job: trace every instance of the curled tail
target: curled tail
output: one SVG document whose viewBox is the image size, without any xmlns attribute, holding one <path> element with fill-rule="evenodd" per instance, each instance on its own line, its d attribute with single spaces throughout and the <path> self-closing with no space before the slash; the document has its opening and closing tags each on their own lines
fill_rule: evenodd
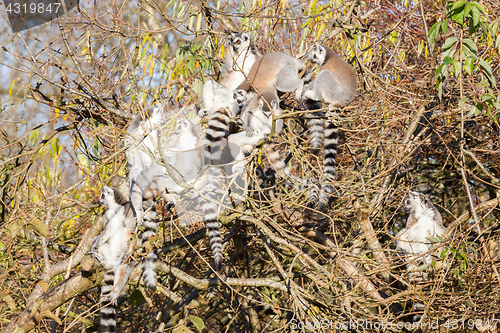
<svg viewBox="0 0 500 333">
<path fill-rule="evenodd" d="M 337 149 L 339 138 L 339 129 L 331 121 L 327 121 L 325 132 L 323 155 L 324 156 L 323 165 L 323 179 L 319 196 L 319 201 L 318 210 L 322 212 L 326 211 L 330 203 L 331 195 L 334 191 L 333 181 L 336 174 L 336 165 Z"/>
<path fill-rule="evenodd" d="M 101 289 L 101 298 L 100 321 L 100 333 L 117 332 L 116 300 L 112 299 L 111 294 L 113 290 L 114 286 L 115 275 L 113 269 L 106 271 L 104 278 L 104 284 Z"/>
<path fill-rule="evenodd" d="M 145 259 L 143 259 L 142 267 L 143 271 L 143 279 L 145 284 L 148 288 L 155 289 L 156 287 L 156 264 L 157 256 L 156 252 L 151 252 L 153 253 L 149 253 Z M 156 234 L 157 224 L 156 213 L 155 208 L 153 203 L 151 210 L 144 214 L 143 224 L 144 230 L 140 236 L 142 245 L 143 244 L 148 241 L 149 241 L 150 237 Z"/>
</svg>

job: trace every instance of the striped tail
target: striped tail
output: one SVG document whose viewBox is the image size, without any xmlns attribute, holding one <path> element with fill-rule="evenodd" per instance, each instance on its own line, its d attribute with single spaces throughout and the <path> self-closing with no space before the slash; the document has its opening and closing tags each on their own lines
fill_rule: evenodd
<svg viewBox="0 0 500 333">
<path fill-rule="evenodd" d="M 217 177 L 223 172 L 218 168 L 211 167 L 207 172 L 209 181 L 203 190 L 205 198 L 201 198 L 202 202 L 202 207 L 210 244 L 214 257 L 213 270 L 220 272 L 222 269 L 223 254 L 222 253 L 222 241 L 219 229 L 219 222 L 217 218 L 218 206 L 218 196 L 215 189 L 219 189 Z M 224 147 L 224 140 L 228 133 L 228 129 L 232 114 L 230 110 L 226 107 L 221 107 L 210 117 L 206 131 L 206 148 L 208 163 L 211 165 L 218 164 L 221 160 Z"/>
<path fill-rule="evenodd" d="M 218 197 L 215 191 L 217 187 L 216 185 L 217 181 L 213 175 L 209 175 L 212 177 L 209 184 L 205 187 L 204 192 L 205 199 L 203 199 L 202 206 L 203 212 L 208 233 L 208 237 L 213 254 L 214 260 L 213 265 L 213 269 L 219 273 L 222 269 L 223 254 L 222 251 L 222 241 L 219 228 L 219 222 L 217 217 Z"/>
<path fill-rule="evenodd" d="M 144 283 L 147 287 L 151 289 L 155 289 L 156 287 L 156 266 L 157 256 L 156 252 L 151 252 L 153 253 L 149 253 L 147 257 L 143 260 L 142 266 L 143 272 L 143 277 Z"/>
<path fill-rule="evenodd" d="M 327 121 L 325 132 L 325 137 L 323 153 L 324 158 L 323 163 L 323 179 L 319 196 L 319 200 L 318 209 L 320 212 L 324 212 L 328 209 L 332 195 L 334 191 L 333 181 L 336 174 L 336 165 L 337 149 L 339 138 L 339 129 L 331 121 Z"/>
<path fill-rule="evenodd" d="M 145 214 L 143 220 L 142 225 L 144 229 L 140 236 L 142 244 L 143 244 L 148 241 L 149 241 L 150 237 L 156 234 L 157 224 L 156 213 L 155 209 L 154 204 L 151 206 L 151 210 Z"/>
<path fill-rule="evenodd" d="M 220 160 L 223 148 L 222 140 L 227 136 L 228 132 L 228 128 L 231 118 L 231 112 L 227 107 L 222 107 L 212 114 L 207 124 L 208 126 L 206 130 L 206 137 L 207 145 L 206 150 L 208 154 L 207 158 L 209 159 L 211 164 L 216 161 Z"/>
<path fill-rule="evenodd" d="M 145 284 L 148 288 L 155 289 L 156 287 L 156 268 L 157 254 L 154 252 L 152 252 L 144 259 L 142 264 L 143 274 L 143 279 Z M 143 224 L 144 230 L 140 236 L 142 244 L 148 241 L 151 236 L 156 234 L 157 224 L 156 213 L 155 208 L 153 203 L 151 210 L 144 215 Z"/>
<path fill-rule="evenodd" d="M 312 149 L 311 152 L 316 155 L 320 150 L 323 143 L 324 122 L 323 119 L 323 112 L 319 111 L 311 113 L 310 117 L 307 122 L 309 129 L 310 144 Z M 320 109 L 320 104 L 316 101 L 310 100 L 306 100 L 305 107 L 309 110 L 313 110 Z"/>
<path fill-rule="evenodd" d="M 115 275 L 113 269 L 106 271 L 104 278 L 104 284 L 101 290 L 101 298 L 100 321 L 100 333 L 117 332 L 116 300 L 114 300 L 109 297 L 111 292 L 113 291 L 114 285 Z"/>
</svg>

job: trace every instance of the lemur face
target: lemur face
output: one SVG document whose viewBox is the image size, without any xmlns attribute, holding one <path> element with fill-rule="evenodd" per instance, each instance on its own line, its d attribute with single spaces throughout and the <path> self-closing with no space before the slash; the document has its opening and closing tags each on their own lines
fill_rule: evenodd
<svg viewBox="0 0 500 333">
<path fill-rule="evenodd" d="M 321 66 L 324 63 L 326 55 L 326 51 L 324 47 L 323 46 L 319 44 L 315 44 L 312 48 L 312 52 L 307 54 L 307 57 L 310 62 L 315 63 Z"/>
<path fill-rule="evenodd" d="M 233 35 L 233 36 L 229 38 L 229 44 L 230 46 L 233 50 L 235 54 L 240 54 L 242 50 L 247 49 L 250 45 L 250 35 L 246 33 L 238 33 Z"/>
<path fill-rule="evenodd" d="M 163 108 L 161 107 L 155 107 L 150 115 L 149 122 L 150 120 L 151 124 L 158 126 L 160 126 L 160 127 L 164 125 L 163 112 Z"/>
<path fill-rule="evenodd" d="M 236 89 L 233 94 L 233 98 L 237 103 L 239 108 L 241 109 L 247 100 L 247 94 L 244 90 L 240 89 Z"/>
<path fill-rule="evenodd" d="M 114 192 L 112 188 L 105 186 L 104 187 L 102 191 L 98 202 L 99 202 L 100 205 L 109 205 L 109 201 L 110 202 L 113 200 L 114 196 Z"/>
<path fill-rule="evenodd" d="M 179 119 L 176 121 L 176 125 L 175 134 L 179 134 L 184 132 L 190 129 L 191 126 L 189 121 L 186 119 Z"/>
<path fill-rule="evenodd" d="M 433 206 L 430 202 L 427 198 L 427 197 L 422 194 L 417 192 L 409 191 L 409 192 L 404 202 L 404 210 L 409 213 L 413 211 L 417 210 L 417 208 L 427 208 Z"/>
</svg>

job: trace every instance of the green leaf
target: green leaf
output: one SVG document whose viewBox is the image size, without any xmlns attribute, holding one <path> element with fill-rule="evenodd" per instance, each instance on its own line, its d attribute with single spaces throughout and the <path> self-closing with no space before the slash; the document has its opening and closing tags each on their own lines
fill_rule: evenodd
<svg viewBox="0 0 500 333">
<path fill-rule="evenodd" d="M 467 114 L 466 117 L 468 118 L 475 114 L 477 110 L 474 104 L 473 103 L 470 110 Z"/>
<path fill-rule="evenodd" d="M 463 10 L 461 11 L 456 11 L 456 13 L 452 14 L 451 19 L 452 17 L 452 20 L 463 26 L 464 24 L 464 12 Z"/>
<path fill-rule="evenodd" d="M 451 37 L 447 39 L 442 46 L 442 50 L 441 59 L 443 60 L 447 57 L 451 57 L 453 56 L 455 52 L 455 48 L 452 47 L 455 46 L 457 42 L 457 38 L 453 37 Z"/>
<path fill-rule="evenodd" d="M 475 59 L 477 59 L 477 54 L 478 50 L 476 44 L 470 39 L 464 39 L 463 38 L 462 43 L 464 47 L 463 50 L 466 55 Z"/>
<path fill-rule="evenodd" d="M 462 107 L 469 99 L 469 98 L 465 96 L 461 98 L 458 103 L 458 107 Z"/>
<path fill-rule="evenodd" d="M 441 30 L 443 34 L 446 34 L 447 33 L 448 23 L 448 22 L 446 19 L 443 23 L 442 21 Z"/>
<path fill-rule="evenodd" d="M 439 29 L 442 23 L 441 22 L 437 22 L 430 28 L 429 33 L 429 40 L 430 46 L 432 46 L 433 47 L 439 31 Z"/>
<path fill-rule="evenodd" d="M 493 36 L 497 34 L 496 33 L 500 24 L 500 20 L 498 18 L 492 22 L 491 27 L 491 31 Z"/>
<path fill-rule="evenodd" d="M 457 76 L 457 79 L 460 74 L 461 70 L 461 65 L 460 61 L 456 60 L 453 60 L 452 64 L 453 66 L 453 72 L 456 78 Z"/>
<path fill-rule="evenodd" d="M 30 141 L 32 146 L 34 146 L 35 145 L 38 138 L 39 133 L 38 129 L 34 129 L 36 130 L 33 130 L 30 136 L 29 141 Z"/>
<path fill-rule="evenodd" d="M 444 65 L 445 64 L 442 64 L 438 66 L 436 70 L 435 76 L 439 76 L 441 73 L 443 69 Z"/>
<path fill-rule="evenodd" d="M 452 11 L 463 6 L 467 2 L 464 0 L 460 0 L 456 2 L 455 2 L 451 8 L 450 11 Z"/>
<path fill-rule="evenodd" d="M 471 3 L 466 3 L 464 9 L 464 16 L 467 17 L 472 9 L 474 8 Z"/>
<path fill-rule="evenodd" d="M 450 38 L 446 39 L 441 48 L 442 48 L 443 52 L 450 49 L 452 47 L 458 42 L 457 38 L 453 37 L 448 37 Z"/>
<path fill-rule="evenodd" d="M 439 243 L 440 241 L 441 240 L 436 237 L 430 236 L 425 238 L 427 238 L 427 240 L 428 240 L 432 243 Z"/>
<path fill-rule="evenodd" d="M 490 64 L 482 59 L 480 59 L 479 62 L 479 66 L 482 70 L 487 79 L 490 84 L 491 87 L 495 87 L 496 83 L 495 84 L 495 79 L 492 74 L 492 70 Z"/>
<path fill-rule="evenodd" d="M 496 100 L 495 96 L 491 94 L 486 94 L 482 96 L 481 97 L 481 101 L 485 103 L 492 104 L 494 104 Z"/>
<path fill-rule="evenodd" d="M 473 7 L 472 10 L 472 12 L 473 26 L 477 26 L 479 24 L 480 16 L 480 12 L 477 7 Z"/>
<path fill-rule="evenodd" d="M 472 2 L 472 6 L 473 6 L 479 10 L 486 18 L 487 14 L 486 12 L 480 4 L 476 2 Z"/>
<path fill-rule="evenodd" d="M 483 38 L 485 39 L 488 38 L 489 34 L 489 28 L 485 21 L 480 21 L 480 25 L 482 29 L 483 34 Z"/>
<path fill-rule="evenodd" d="M 438 96 L 441 101 L 442 99 L 442 88 L 443 82 L 441 81 L 440 80 L 437 84 Z"/>
<path fill-rule="evenodd" d="M 443 64 L 446 66 L 452 64 L 453 60 L 450 56 L 446 56 L 443 60 Z"/>
<path fill-rule="evenodd" d="M 202 332 L 205 326 L 203 321 L 201 318 L 192 315 L 188 317 L 187 320 L 191 321 L 196 327 L 199 332 Z"/>
<path fill-rule="evenodd" d="M 468 58 L 465 60 L 464 67 L 465 71 L 470 75 L 472 75 L 474 64 L 474 59 L 470 58 Z"/>
</svg>

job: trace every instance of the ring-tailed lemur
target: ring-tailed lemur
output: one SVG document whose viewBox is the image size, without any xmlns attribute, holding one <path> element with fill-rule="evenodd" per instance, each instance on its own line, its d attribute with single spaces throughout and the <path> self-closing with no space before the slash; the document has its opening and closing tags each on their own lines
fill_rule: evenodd
<svg viewBox="0 0 500 333">
<path fill-rule="evenodd" d="M 194 199 L 198 200 L 201 204 L 211 246 L 214 256 L 214 269 L 220 270 L 222 265 L 222 243 L 217 216 L 218 207 L 215 193 L 216 187 L 210 173 L 205 170 L 203 141 L 194 123 L 185 119 L 179 119 L 176 130 L 177 139 L 173 145 L 162 149 L 166 164 L 154 163 L 143 171 L 137 178 L 137 186 L 143 199 L 150 202 L 154 201 L 154 191 L 157 190 L 169 203 L 174 204 L 177 196 L 183 193 L 183 198 Z M 198 195 L 198 190 L 205 198 Z M 154 268 L 153 264 L 149 265 Z"/>
<path fill-rule="evenodd" d="M 100 321 L 101 332 L 116 332 L 116 308 L 117 304 L 116 300 L 126 286 L 134 265 L 124 263 L 124 257 L 129 245 L 129 241 L 135 228 L 135 214 L 130 202 L 126 200 L 122 193 L 117 189 L 104 186 L 100 196 L 99 203 L 107 207 L 104 217 L 104 223 L 102 233 L 94 239 L 91 249 L 89 254 L 97 258 L 106 271 L 104 278 L 104 284 L 101 289 L 101 298 Z"/>
<path fill-rule="evenodd" d="M 432 203 L 429 198 L 422 194 L 417 192 L 410 191 L 404 201 L 404 209 L 410 214 L 407 220 L 406 227 L 399 232 L 395 238 L 396 249 L 403 251 L 408 254 L 406 259 L 407 265 L 407 270 L 411 272 L 418 266 L 418 262 L 426 263 L 431 262 L 432 258 L 428 252 L 432 244 L 427 239 L 427 237 L 442 236 L 446 229 L 442 223 L 442 216 Z"/>
<path fill-rule="evenodd" d="M 312 52 L 305 57 L 311 62 L 320 65 L 319 72 L 315 79 L 305 86 L 302 93 L 302 98 L 306 100 L 306 104 L 311 105 L 316 104 L 312 101 L 320 101 L 329 104 L 329 109 L 333 111 L 348 104 L 355 96 L 357 89 L 357 78 L 354 69 L 331 49 L 323 45 L 316 44 L 312 48 Z M 317 118 L 322 116 L 320 112 L 315 112 L 312 119 L 309 119 L 311 146 L 317 151 L 321 146 L 321 139 L 323 135 L 323 125 L 325 129 L 323 157 L 324 155 L 323 170 L 323 177 L 327 179 L 321 181 L 321 189 L 319 195 L 316 188 L 312 189 L 310 195 L 310 203 L 319 199 L 318 210 L 323 212 L 328 208 L 332 194 L 334 190 L 332 183 L 336 175 L 336 171 L 335 167 L 339 134 L 338 128 L 329 119 L 325 126 L 322 119 Z"/>
<path fill-rule="evenodd" d="M 203 118 L 216 112 L 223 107 L 228 108 L 231 112 L 231 118 L 236 117 L 239 111 L 238 106 L 233 98 L 233 91 L 243 82 L 250 71 L 254 62 L 260 57 L 253 44 L 249 34 L 245 33 L 238 33 L 228 38 L 228 50 L 226 54 L 226 62 L 227 72 L 221 84 L 209 79 L 203 86 L 202 97 L 204 108 L 199 111 L 199 116 Z"/>
</svg>

